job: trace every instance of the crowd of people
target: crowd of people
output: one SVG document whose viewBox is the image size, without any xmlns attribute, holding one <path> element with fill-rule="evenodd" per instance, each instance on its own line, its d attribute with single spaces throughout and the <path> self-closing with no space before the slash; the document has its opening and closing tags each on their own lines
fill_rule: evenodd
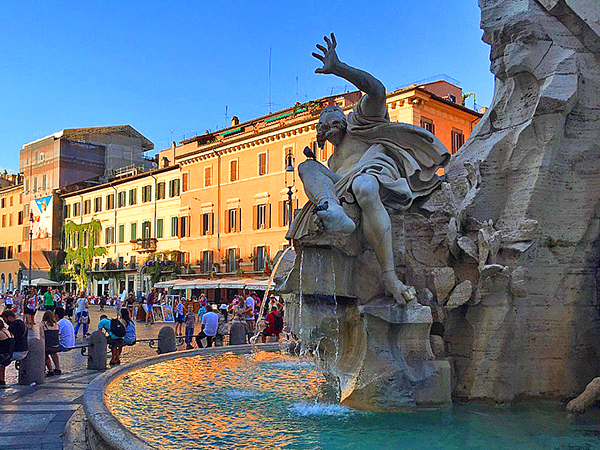
<svg viewBox="0 0 600 450">
<path fill-rule="evenodd" d="M 80 332 L 84 341 L 90 334 L 90 304 L 99 305 L 100 311 L 104 311 L 107 305 L 115 308 L 115 318 L 102 314 L 96 328 L 106 334 L 111 353 L 110 365 L 120 365 L 123 347 L 136 344 L 136 303 L 144 308 L 146 325 L 153 323 L 152 307 L 163 300 L 163 293 L 157 293 L 154 288 L 147 295 L 124 294 L 113 298 L 88 296 L 84 291 L 74 294 L 49 287 L 42 291 L 33 289 L 3 294 L 4 310 L 0 315 L 0 388 L 5 386 L 5 369 L 11 362 L 21 360 L 26 357 L 28 350 L 27 338 L 30 330 L 37 331 L 38 336 L 44 341 L 46 357 L 46 376 L 62 375 L 59 355 L 74 348 Z M 173 306 L 175 319 L 175 333 L 184 338 L 187 349 L 193 349 L 193 342 L 199 348 L 223 345 L 233 323 L 241 323 L 245 330 L 247 342 L 258 331 L 263 343 L 269 338 L 278 340 L 284 326 L 284 308 L 280 300 L 273 295 L 267 298 L 264 306 L 256 292 L 237 295 L 228 303 L 215 304 L 208 301 L 206 295 L 202 294 L 189 302 L 179 297 Z M 35 319 L 36 311 L 44 311 L 39 325 Z M 195 312 L 194 304 L 200 305 Z"/>
</svg>

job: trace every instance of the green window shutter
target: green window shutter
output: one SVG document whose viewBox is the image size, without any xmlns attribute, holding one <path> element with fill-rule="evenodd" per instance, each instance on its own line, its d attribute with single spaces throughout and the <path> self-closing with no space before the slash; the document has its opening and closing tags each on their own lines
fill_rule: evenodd
<svg viewBox="0 0 600 450">
<path fill-rule="evenodd" d="M 138 223 L 135 222 L 131 223 L 131 227 L 130 232 L 131 230 L 130 239 L 132 240 L 137 239 L 137 224 Z"/>
<path fill-rule="evenodd" d="M 125 239 L 125 226 L 123 225 L 119 225 L 118 230 L 118 242 L 120 243 L 124 243 Z"/>
<path fill-rule="evenodd" d="M 156 226 L 156 238 L 163 238 L 163 219 L 157 219 Z"/>
</svg>

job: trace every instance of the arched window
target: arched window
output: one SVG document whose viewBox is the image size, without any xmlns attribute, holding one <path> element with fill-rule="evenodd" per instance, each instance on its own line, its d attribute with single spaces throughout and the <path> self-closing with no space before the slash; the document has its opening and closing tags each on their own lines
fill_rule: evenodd
<svg viewBox="0 0 600 450">
<path fill-rule="evenodd" d="M 14 286 L 13 277 L 12 273 L 9 273 L 8 278 L 8 290 L 12 292 L 14 290 Z"/>
<path fill-rule="evenodd" d="M 0 293 L 4 294 L 5 293 L 6 283 L 6 278 L 4 273 L 3 272 L 0 276 Z"/>
</svg>

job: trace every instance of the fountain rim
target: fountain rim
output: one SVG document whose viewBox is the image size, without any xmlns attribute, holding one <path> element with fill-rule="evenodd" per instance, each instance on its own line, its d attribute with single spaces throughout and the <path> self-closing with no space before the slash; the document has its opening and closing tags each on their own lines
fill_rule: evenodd
<svg viewBox="0 0 600 450">
<path fill-rule="evenodd" d="M 116 450 L 156 450 L 157 448 L 140 438 L 128 429 L 111 413 L 106 404 L 106 392 L 109 385 L 118 378 L 132 371 L 160 363 L 177 359 L 208 355 L 219 355 L 227 353 L 239 354 L 250 354 L 254 347 L 250 345 L 240 345 L 232 346 L 215 347 L 168 353 L 143 359 L 110 369 L 97 377 L 88 385 L 83 396 L 83 408 L 89 424 L 108 446 Z M 257 344 L 256 349 L 270 352 L 279 351 L 280 347 L 278 343 Z"/>
</svg>

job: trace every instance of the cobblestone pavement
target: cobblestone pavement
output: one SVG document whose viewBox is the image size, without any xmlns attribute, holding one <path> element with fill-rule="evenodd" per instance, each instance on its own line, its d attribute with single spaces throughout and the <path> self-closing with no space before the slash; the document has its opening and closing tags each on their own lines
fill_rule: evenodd
<svg viewBox="0 0 600 450">
<path fill-rule="evenodd" d="M 89 382 L 101 373 L 86 370 L 87 357 L 82 355 L 78 349 L 60 354 L 62 375 L 46 379 L 46 383 L 35 386 L 17 386 L 17 374 L 12 363 L 7 370 L 7 381 L 8 387 L 0 392 L 0 449 L 25 449 L 29 450 L 48 449 L 63 449 L 62 436 L 67 422 L 71 416 L 82 405 L 82 396 Z M 156 355 L 156 350 L 151 348 L 145 343 L 139 343 L 132 347 L 125 347 L 121 358 L 124 363 L 148 356 Z M 160 329 L 164 324 L 145 325 L 139 321 L 136 325 L 138 339 L 156 338 Z M 113 309 L 107 307 L 105 312 L 101 312 L 98 306 L 92 306 L 90 311 L 91 323 L 91 331 L 95 331 L 101 314 L 106 314 L 110 317 L 114 317 L 115 313 Z M 41 321 L 42 312 L 37 312 L 36 323 Z M 77 342 L 78 345 L 84 342 L 80 337 Z"/>
</svg>

